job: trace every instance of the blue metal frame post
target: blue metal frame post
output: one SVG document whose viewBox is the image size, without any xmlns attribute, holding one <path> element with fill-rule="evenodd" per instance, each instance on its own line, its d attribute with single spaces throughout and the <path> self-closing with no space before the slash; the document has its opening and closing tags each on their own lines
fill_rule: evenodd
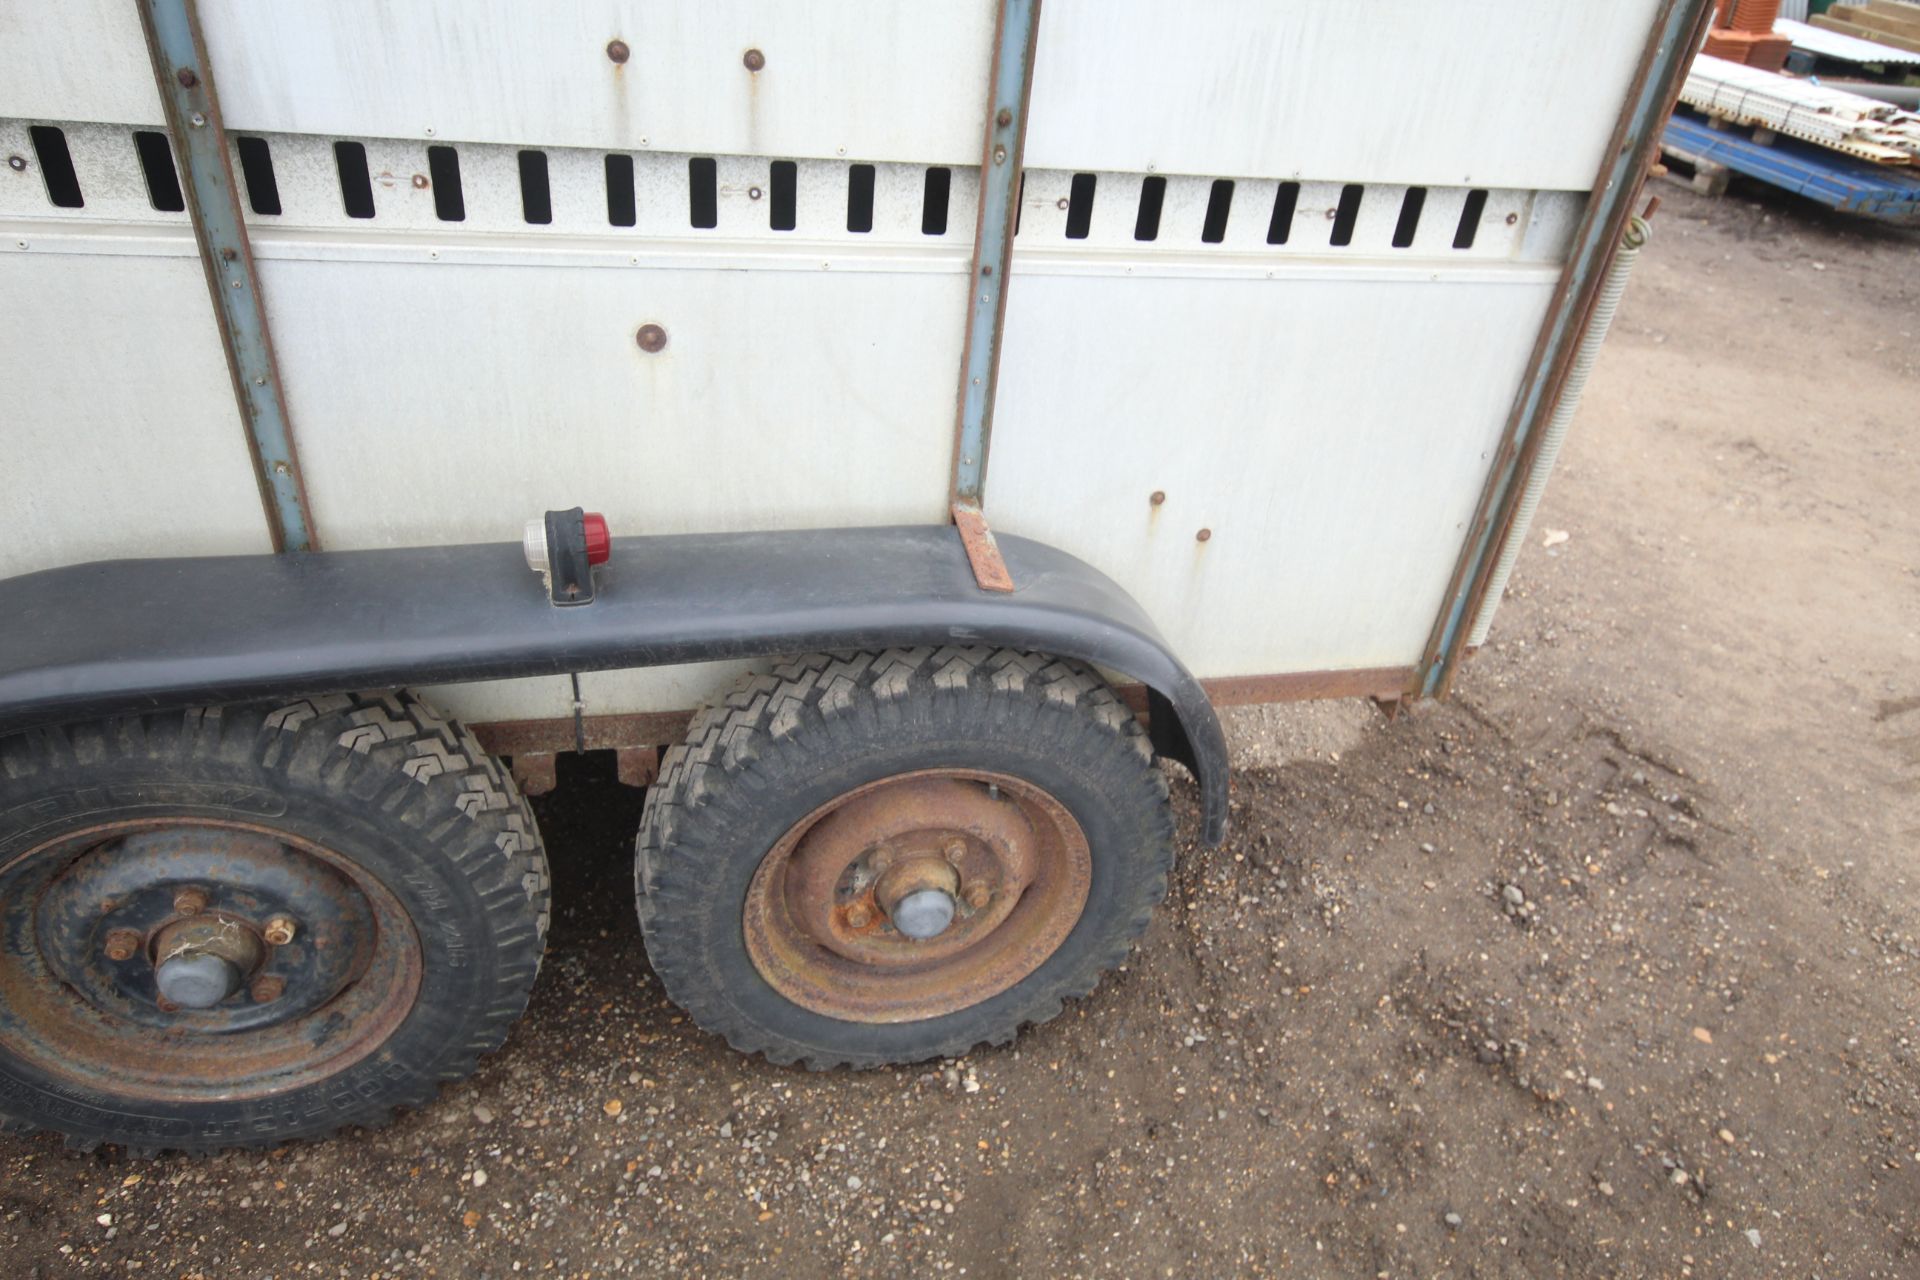
<svg viewBox="0 0 1920 1280">
<path fill-rule="evenodd" d="M 1468 630 L 1510 527 L 1511 518 L 1538 448 L 1539 428 L 1551 414 L 1643 180 L 1658 151 L 1662 124 L 1671 110 L 1712 8 L 1708 0 L 1667 0 L 1655 21 L 1638 73 L 1608 149 L 1556 293 L 1556 304 L 1538 339 L 1472 525 L 1412 691 L 1417 696 L 1445 695 L 1456 672 Z"/>
<path fill-rule="evenodd" d="M 310 551 L 317 546 L 228 146 L 194 0 L 141 0 L 140 12 L 192 220 L 276 551 Z"/>
<path fill-rule="evenodd" d="M 1022 160 L 1037 41 L 1040 0 L 1001 0 L 996 21 L 991 92 L 988 97 L 975 248 L 971 269 L 967 335 L 963 353 L 951 493 L 953 504 L 979 507 L 982 501 L 1005 311 L 1007 285 L 1019 208 Z"/>
</svg>

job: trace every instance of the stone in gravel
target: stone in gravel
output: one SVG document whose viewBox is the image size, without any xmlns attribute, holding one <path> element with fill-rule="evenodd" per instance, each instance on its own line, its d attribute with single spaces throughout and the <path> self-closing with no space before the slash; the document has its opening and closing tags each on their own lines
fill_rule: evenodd
<svg viewBox="0 0 1920 1280">
<path fill-rule="evenodd" d="M 1613 1186 L 1607 1181 L 1603 1180 L 1597 1183 L 1597 1190 L 1605 1197 L 1611 1198 L 1615 1193 Z"/>
<path fill-rule="evenodd" d="M 719 1128 L 719 1136 L 726 1138 L 730 1138 L 733 1133 L 733 1127 L 730 1121 L 722 1124 Z"/>
<path fill-rule="evenodd" d="M 488 1176 L 484 1170 L 476 1169 L 472 1175 L 472 1185 L 477 1189 L 485 1186 L 488 1180 Z"/>
<path fill-rule="evenodd" d="M 1585 1082 L 1586 1088 L 1595 1092 L 1603 1091 L 1604 1085 L 1600 1078 L 1593 1076 L 1588 1076 Z"/>
<path fill-rule="evenodd" d="M 1761 1236 L 1757 1229 L 1749 1228 L 1744 1233 L 1747 1239 L 1753 1248 L 1758 1249 L 1761 1247 Z"/>
<path fill-rule="evenodd" d="M 1525 902 L 1524 892 L 1516 885 L 1508 884 L 1503 887 L 1502 892 L 1503 897 L 1507 903 L 1517 907 Z"/>
<path fill-rule="evenodd" d="M 344 1235 L 348 1225 L 347 1221 L 343 1219 L 327 1229 L 327 1235 L 331 1237 L 338 1238 Z"/>
<path fill-rule="evenodd" d="M 1670 1175 L 1670 1182 L 1676 1186 L 1682 1186 L 1686 1185 L 1689 1179 L 1687 1172 L 1684 1168 L 1675 1167 Z"/>
<path fill-rule="evenodd" d="M 493 1112 L 483 1104 L 474 1106 L 472 1113 L 475 1120 L 482 1125 L 492 1123 L 494 1117 Z"/>
<path fill-rule="evenodd" d="M 1446 1226 L 1451 1229 L 1459 1229 L 1463 1224 L 1462 1216 L 1455 1212 L 1448 1212 L 1443 1215 L 1443 1221 Z"/>
<path fill-rule="evenodd" d="M 859 1190 L 863 1184 L 862 1179 L 856 1175 L 850 1175 L 847 1179 L 847 1185 L 850 1190 Z"/>
<path fill-rule="evenodd" d="M 1736 1136 L 1728 1129 L 1722 1128 L 1718 1130 L 1717 1135 L 1720 1141 L 1726 1144 L 1731 1145 L 1736 1142 Z"/>
</svg>

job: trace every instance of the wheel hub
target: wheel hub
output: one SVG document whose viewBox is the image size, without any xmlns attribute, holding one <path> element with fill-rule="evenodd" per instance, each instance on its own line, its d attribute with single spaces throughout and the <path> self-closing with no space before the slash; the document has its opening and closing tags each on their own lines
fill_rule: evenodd
<svg viewBox="0 0 1920 1280">
<path fill-rule="evenodd" d="M 743 919 L 749 951 L 758 971 L 783 995 L 816 1012 L 860 1022 L 899 1022 L 939 1016 L 987 999 L 1028 976 L 1061 944 L 1080 916 L 1091 884 L 1091 860 L 1085 836 L 1070 814 L 1042 790 L 1010 776 L 964 770 L 932 770 L 891 778 L 857 789 L 799 822 L 764 858 L 749 888 Z"/>
</svg>

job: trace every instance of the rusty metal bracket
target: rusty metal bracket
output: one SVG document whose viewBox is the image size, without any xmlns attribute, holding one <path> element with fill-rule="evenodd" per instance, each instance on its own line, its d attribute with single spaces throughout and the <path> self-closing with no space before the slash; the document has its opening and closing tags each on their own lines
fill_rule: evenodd
<svg viewBox="0 0 1920 1280">
<path fill-rule="evenodd" d="M 1464 653 L 1471 621 L 1479 612 L 1543 435 L 1540 429 L 1552 415 L 1646 174 L 1658 154 L 1662 126 L 1670 113 L 1713 8 L 1707 0 L 1664 0 L 1652 27 L 1636 75 L 1606 151 L 1547 318 L 1540 331 L 1440 611 L 1432 627 L 1413 696 L 1446 696 Z"/>
<path fill-rule="evenodd" d="M 1035 59 L 1040 0 L 1000 0 L 996 17 L 991 87 L 987 101 L 981 185 L 970 279 L 968 322 L 961 369 L 950 500 L 979 507 L 982 501 L 1006 304 L 1006 293 L 1021 191 L 1021 166 Z"/>
<path fill-rule="evenodd" d="M 959 534 L 977 585 L 984 591 L 1011 593 L 1015 588 L 992 532 L 979 507 L 956 502 L 951 509 L 951 517 Z"/>
<path fill-rule="evenodd" d="M 140 0 L 139 10 L 186 197 L 275 551 L 312 551 L 318 547 L 300 469 L 216 92 L 194 0 Z"/>
</svg>

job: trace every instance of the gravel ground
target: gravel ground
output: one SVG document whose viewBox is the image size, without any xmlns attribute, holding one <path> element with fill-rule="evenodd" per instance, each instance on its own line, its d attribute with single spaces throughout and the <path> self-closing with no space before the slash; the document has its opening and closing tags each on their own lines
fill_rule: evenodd
<svg viewBox="0 0 1920 1280">
<path fill-rule="evenodd" d="M 197 1161 L 71 1154 L 49 1139 L 0 1139 L 0 1274 L 198 1277 L 741 1275 L 1911 1276 L 1920 1273 L 1920 887 L 1920 529 L 1914 425 L 1920 402 L 1920 241 L 1737 197 L 1710 203 L 1673 190 L 1490 644 L 1469 667 L 1455 701 L 1388 720 L 1364 704 L 1235 711 L 1235 830 L 1224 849 L 1183 848 L 1173 893 L 1131 963 L 1061 1017 L 1003 1049 L 912 1069 L 818 1076 L 734 1055 L 667 1005 L 646 964 L 627 897 L 637 800 L 597 757 L 571 761 L 540 807 L 562 906 L 529 1018 L 472 1081 L 381 1132 Z M 1193 830 L 1194 789 L 1175 785 L 1184 831 Z"/>
</svg>

